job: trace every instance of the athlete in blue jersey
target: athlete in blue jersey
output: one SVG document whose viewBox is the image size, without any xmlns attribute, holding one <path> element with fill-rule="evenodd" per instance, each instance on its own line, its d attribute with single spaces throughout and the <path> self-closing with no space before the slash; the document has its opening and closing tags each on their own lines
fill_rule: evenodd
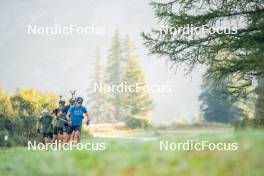
<svg viewBox="0 0 264 176">
<path fill-rule="evenodd" d="M 89 122 L 90 118 L 87 110 L 83 105 L 82 107 L 83 99 L 84 98 L 78 97 L 76 100 L 76 101 L 75 105 L 70 107 L 69 109 L 66 117 L 68 121 L 71 121 L 71 123 L 69 127 L 67 132 L 68 134 L 69 135 L 73 133 L 73 141 L 77 142 L 78 144 L 80 141 L 80 134 L 81 130 L 82 120 L 85 115 L 86 119 L 86 124 L 89 125 Z"/>
</svg>

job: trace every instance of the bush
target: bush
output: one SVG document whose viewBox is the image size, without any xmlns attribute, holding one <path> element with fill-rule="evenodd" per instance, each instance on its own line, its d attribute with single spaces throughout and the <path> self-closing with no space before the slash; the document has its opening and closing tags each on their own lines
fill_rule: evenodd
<svg viewBox="0 0 264 176">
<path fill-rule="evenodd" d="M 236 128 L 234 129 L 240 129 L 252 127 L 250 128 L 262 128 L 264 127 L 263 124 L 264 124 L 263 119 L 257 118 L 248 119 L 250 118 L 243 118 L 245 119 L 240 120 L 242 119 L 236 119 L 232 121 L 232 125 Z"/>
<path fill-rule="evenodd" d="M 41 139 L 37 133 L 36 132 L 37 117 L 11 117 L 13 118 L 8 117 L 4 117 L 4 116 L 0 114 L 0 146 L 4 146 L 5 145 L 4 140 L 4 135 L 8 135 L 7 147 L 16 146 L 25 146 L 29 140 L 32 141 L 40 141 Z"/>
<path fill-rule="evenodd" d="M 128 127 L 132 129 L 140 128 L 143 129 L 150 128 L 152 127 L 150 123 L 146 120 L 142 119 L 130 118 L 126 123 L 127 127 Z"/>
</svg>

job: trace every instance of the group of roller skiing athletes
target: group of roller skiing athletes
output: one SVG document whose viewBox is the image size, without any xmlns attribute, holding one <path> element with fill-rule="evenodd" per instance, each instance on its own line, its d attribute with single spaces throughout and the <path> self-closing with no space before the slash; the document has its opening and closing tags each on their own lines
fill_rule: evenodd
<svg viewBox="0 0 264 176">
<path fill-rule="evenodd" d="M 51 111 L 47 108 L 44 109 L 41 114 L 38 125 L 37 133 L 41 133 L 43 136 L 43 140 L 46 145 L 49 141 L 52 143 L 60 141 L 62 144 L 71 141 L 78 143 L 80 142 L 80 135 L 82 123 L 84 116 L 86 119 L 86 125 L 88 126 L 90 122 L 90 118 L 86 108 L 82 105 L 83 103 L 83 98 L 79 97 L 75 98 L 70 98 L 68 105 L 64 105 L 67 103 L 63 100 L 58 101 L 58 107 Z"/>
</svg>

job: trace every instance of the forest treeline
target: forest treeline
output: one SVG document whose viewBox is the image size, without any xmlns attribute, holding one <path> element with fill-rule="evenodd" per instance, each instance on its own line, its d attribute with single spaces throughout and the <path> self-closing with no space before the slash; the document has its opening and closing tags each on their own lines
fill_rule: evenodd
<svg viewBox="0 0 264 176">
<path fill-rule="evenodd" d="M 1 88 L 0 91 L 0 145 L 3 145 L 4 141 L 4 136 L 9 136 L 8 145 L 25 145 L 28 140 L 39 140 L 37 133 L 36 134 L 37 128 L 37 122 L 42 111 L 46 106 L 50 109 L 57 107 L 57 102 L 60 96 L 54 95 L 56 94 L 43 92 L 33 88 L 28 88 L 22 89 L 18 88 L 14 93 L 5 93 Z"/>
</svg>

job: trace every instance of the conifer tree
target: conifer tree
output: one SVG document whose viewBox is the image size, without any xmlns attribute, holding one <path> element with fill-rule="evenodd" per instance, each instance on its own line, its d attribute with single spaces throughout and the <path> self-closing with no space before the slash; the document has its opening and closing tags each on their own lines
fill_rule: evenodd
<svg viewBox="0 0 264 176">
<path fill-rule="evenodd" d="M 122 49 L 118 31 L 116 31 L 112 40 L 112 45 L 110 49 L 109 50 L 109 54 L 107 62 L 107 72 L 108 76 L 107 83 L 109 86 L 118 85 L 120 85 L 122 80 L 122 75 L 123 71 L 122 67 L 123 63 Z M 123 120 L 123 116 L 121 112 L 121 95 L 119 92 L 115 91 L 111 93 L 113 94 L 109 100 L 112 104 L 114 108 L 114 110 L 113 114 L 115 119 L 119 121 Z"/>
<path fill-rule="evenodd" d="M 139 64 L 137 56 L 135 53 L 135 48 L 127 34 L 124 40 L 120 40 L 118 31 L 116 31 L 113 38 L 112 45 L 109 51 L 109 54 L 107 62 L 107 81 L 106 81 L 109 86 L 118 85 L 123 85 L 127 86 L 132 85 L 136 85 L 138 82 L 143 88 L 146 84 L 144 73 Z M 112 92 L 109 101 L 114 107 L 113 114 L 114 118 L 118 121 L 125 121 L 129 117 L 136 118 L 140 116 L 146 118 L 150 112 L 153 107 L 153 103 L 148 92 L 141 91 L 137 92 L 123 92 L 115 91 Z"/>
<path fill-rule="evenodd" d="M 175 66 L 184 65 L 191 71 L 198 65 L 202 64 L 209 68 L 207 71 L 207 77 L 217 83 L 222 82 L 229 76 L 233 76 L 239 79 L 242 84 L 237 85 L 232 85 L 232 96 L 244 96 L 247 89 L 254 86 L 254 80 L 257 80 L 257 88 L 255 92 L 257 94 L 256 113 L 256 118 L 258 118 L 260 123 L 264 126 L 264 88 L 263 84 L 264 76 L 264 64 L 263 60 L 264 54 L 264 5 L 263 1 L 233 0 L 228 1 L 224 0 L 206 0 L 189 0 L 185 1 L 175 0 L 164 2 L 152 2 L 155 14 L 159 20 L 161 26 L 165 27 L 165 30 L 153 29 L 151 33 L 142 33 L 146 44 L 151 53 L 163 56 L 167 56 Z M 229 53 L 223 58 L 219 59 L 219 53 Z M 197 32 L 191 32 L 195 29 L 201 29 Z M 209 29 L 215 32 L 208 32 Z M 187 32 L 183 30 L 184 28 L 188 30 Z"/>
<path fill-rule="evenodd" d="M 144 73 L 140 65 L 136 56 L 132 55 L 131 55 L 129 59 L 126 72 L 123 77 L 122 79 L 126 86 L 129 87 L 134 87 L 130 90 L 122 92 L 122 103 L 126 117 L 129 118 L 143 118 L 147 120 L 149 120 L 149 114 L 150 112 L 153 108 L 153 102 L 149 93 L 144 87 L 147 85 L 145 79 Z"/>
<path fill-rule="evenodd" d="M 89 99 L 88 102 L 91 116 L 93 117 L 95 123 L 110 122 L 111 122 L 115 121 L 112 113 L 113 109 L 112 105 L 109 102 L 110 94 L 102 89 L 106 84 L 106 77 L 104 68 L 101 62 L 100 50 L 98 46 L 96 49 L 96 60 L 94 68 L 94 73 L 91 77 L 91 83 L 88 91 L 89 91 L 88 95 Z"/>
</svg>

